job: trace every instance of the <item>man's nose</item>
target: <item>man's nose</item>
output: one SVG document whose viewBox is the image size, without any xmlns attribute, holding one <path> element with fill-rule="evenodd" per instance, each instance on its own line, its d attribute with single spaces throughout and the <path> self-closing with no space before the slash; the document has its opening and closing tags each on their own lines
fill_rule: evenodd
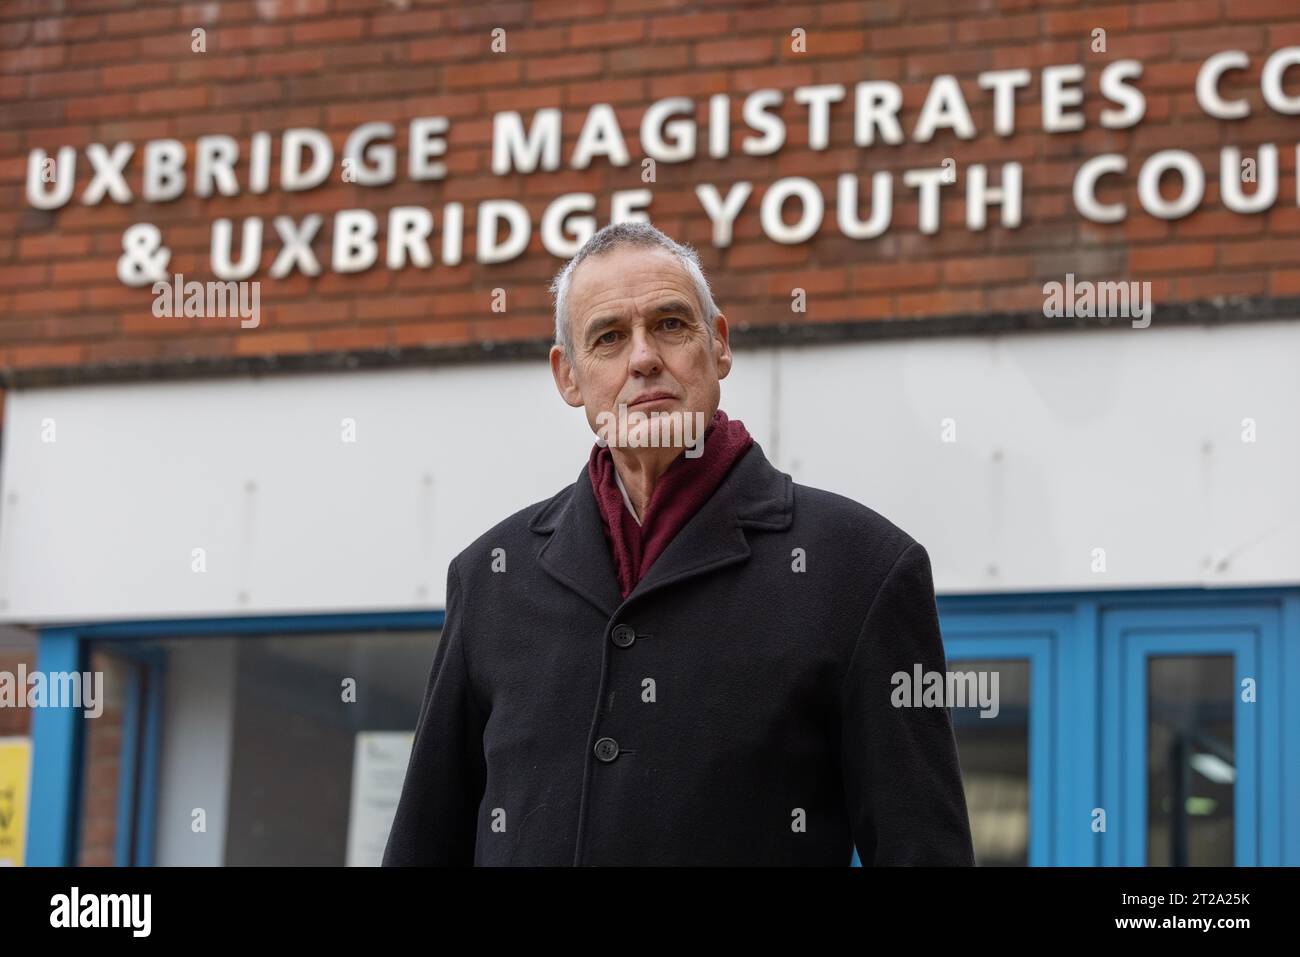
<svg viewBox="0 0 1300 957">
<path fill-rule="evenodd" d="M 635 327 L 632 331 L 632 345 L 630 361 L 630 369 L 643 376 L 648 376 L 656 374 L 662 369 L 662 361 L 658 351 L 656 341 L 641 327 Z"/>
</svg>

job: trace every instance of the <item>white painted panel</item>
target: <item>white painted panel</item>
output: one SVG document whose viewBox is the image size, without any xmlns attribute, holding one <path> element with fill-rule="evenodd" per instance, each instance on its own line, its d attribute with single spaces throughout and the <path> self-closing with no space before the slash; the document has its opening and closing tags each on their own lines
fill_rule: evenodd
<svg viewBox="0 0 1300 957">
<path fill-rule="evenodd" d="M 567 485 L 579 474 L 592 440 L 581 412 L 562 404 L 544 363 L 323 375 L 99 386 L 11 393 L 8 398 L 3 465 L 4 509 L 0 534 L 0 592 L 6 619 L 64 619 L 421 607 L 442 604 L 447 562 L 496 520 Z M 356 420 L 356 443 L 342 442 L 343 419 Z M 206 549 L 206 573 L 192 571 L 194 548 Z M 42 420 L 55 422 L 56 442 L 41 441 Z"/>
<path fill-rule="evenodd" d="M 781 462 L 799 481 L 839 492 L 868 504 L 908 530 L 930 550 L 941 592 L 1300 583 L 1300 324 L 1269 324 L 1006 336 L 881 343 L 865 347 L 792 351 L 784 355 Z M 1242 442 L 1242 419 L 1256 419 L 1258 441 Z M 957 442 L 941 442 L 943 419 L 955 420 Z M 1093 549 L 1105 549 L 1105 573 L 1093 571 Z"/>
<path fill-rule="evenodd" d="M 474 366 L 19 390 L 8 394 L 0 475 L 0 620 L 27 622 L 440 607 L 449 558 L 501 518 L 575 480 L 594 441 L 581 413 L 560 401 L 544 361 Z M 855 497 L 906 528 L 931 551 L 940 592 L 1300 582 L 1300 322 L 1145 330 L 906 340 L 739 352 L 721 402 L 797 480 Z M 1241 442 L 1241 419 L 1257 420 L 1258 442 Z M 340 441 L 345 416 L 357 421 L 357 443 Z M 939 441 L 944 418 L 956 420 L 957 442 Z M 1093 548 L 1106 549 L 1106 573 L 1091 571 Z M 206 549 L 206 573 L 190 570 L 195 547 Z M 42 422 L 54 421 L 57 441 L 42 442 Z"/>
</svg>

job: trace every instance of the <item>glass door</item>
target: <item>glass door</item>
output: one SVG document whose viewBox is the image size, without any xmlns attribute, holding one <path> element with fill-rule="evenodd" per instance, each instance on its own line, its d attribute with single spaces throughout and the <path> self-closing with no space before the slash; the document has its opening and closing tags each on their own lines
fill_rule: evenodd
<svg viewBox="0 0 1300 957">
<path fill-rule="evenodd" d="M 996 692 L 994 708 L 971 703 L 951 710 L 971 826 L 977 866 L 1024 866 L 1045 864 L 1049 838 L 1045 815 L 1036 812 L 1051 805 L 1051 779 L 1045 772 L 1050 761 L 1051 640 L 1047 635 L 998 637 L 968 634 L 945 636 L 949 673 L 973 674 Z"/>
<path fill-rule="evenodd" d="M 1056 818 L 1065 781 L 1060 778 L 1059 747 L 1066 730 L 1061 721 L 1061 681 L 1063 643 L 1072 623 L 1068 616 L 1032 611 L 1003 613 L 994 609 L 944 614 L 942 623 L 948 672 L 967 685 L 992 689 L 993 708 L 980 701 L 951 709 L 978 866 L 1043 866 L 1057 861 Z"/>
<path fill-rule="evenodd" d="M 1111 811 L 1102 863 L 1132 866 L 1248 866 L 1260 863 L 1259 809 L 1261 744 L 1259 666 L 1270 623 L 1268 610 L 1244 607 L 1112 610 L 1103 617 L 1103 753 L 1107 756 L 1103 790 L 1104 802 Z"/>
</svg>

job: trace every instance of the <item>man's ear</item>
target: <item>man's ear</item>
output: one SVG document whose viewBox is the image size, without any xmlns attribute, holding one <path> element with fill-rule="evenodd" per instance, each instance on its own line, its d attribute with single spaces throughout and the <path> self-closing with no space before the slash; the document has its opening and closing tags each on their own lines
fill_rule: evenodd
<svg viewBox="0 0 1300 957">
<path fill-rule="evenodd" d="M 733 361 L 729 343 L 729 332 L 725 314 L 719 313 L 715 318 L 712 342 L 714 349 L 718 375 L 718 379 L 726 378 L 731 370 Z"/>
<path fill-rule="evenodd" d="M 581 391 L 577 384 L 572 363 L 559 345 L 554 345 L 549 354 L 550 366 L 557 389 L 566 403 L 573 407 L 582 407 L 584 404 Z"/>
</svg>

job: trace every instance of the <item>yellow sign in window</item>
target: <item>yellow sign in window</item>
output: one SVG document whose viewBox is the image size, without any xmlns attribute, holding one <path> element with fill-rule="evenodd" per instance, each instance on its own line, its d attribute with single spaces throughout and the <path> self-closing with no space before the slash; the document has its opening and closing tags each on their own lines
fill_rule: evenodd
<svg viewBox="0 0 1300 957">
<path fill-rule="evenodd" d="M 22 866 L 24 862 L 25 837 L 27 828 L 27 814 L 30 768 L 30 739 L 25 737 L 0 737 L 0 866 Z"/>
</svg>

